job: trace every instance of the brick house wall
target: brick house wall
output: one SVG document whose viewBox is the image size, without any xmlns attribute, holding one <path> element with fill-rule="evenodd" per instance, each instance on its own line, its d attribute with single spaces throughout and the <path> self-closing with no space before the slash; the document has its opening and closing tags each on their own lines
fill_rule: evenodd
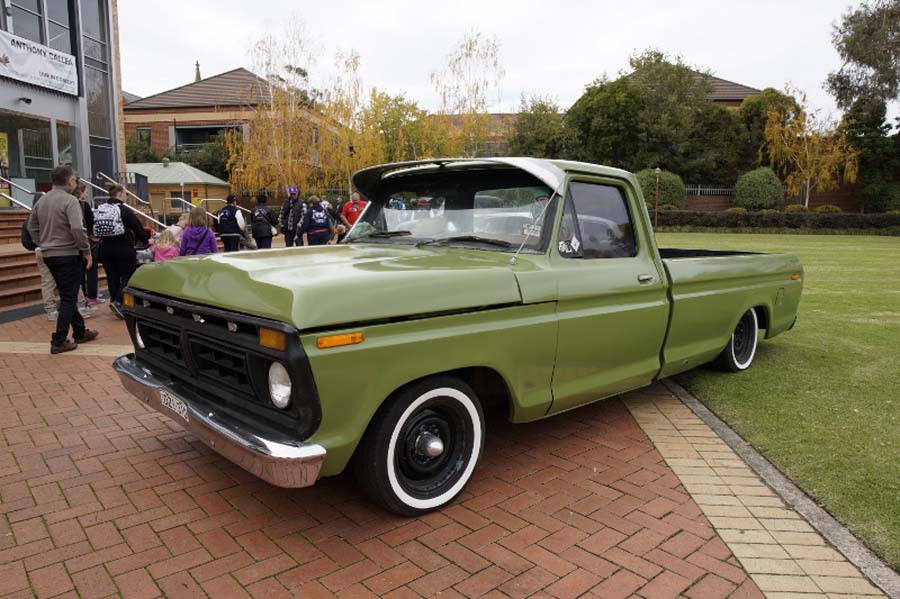
<svg viewBox="0 0 900 599">
<path fill-rule="evenodd" d="M 811 210 L 822 205 L 836 205 L 844 212 L 856 213 L 862 210 L 853 198 L 854 186 L 842 186 L 837 190 L 821 193 L 814 193 L 810 198 L 809 206 Z M 699 211 L 723 211 L 733 206 L 733 196 L 725 195 L 691 195 L 686 198 L 687 209 Z M 789 203 L 799 203 L 795 201 Z"/>
</svg>

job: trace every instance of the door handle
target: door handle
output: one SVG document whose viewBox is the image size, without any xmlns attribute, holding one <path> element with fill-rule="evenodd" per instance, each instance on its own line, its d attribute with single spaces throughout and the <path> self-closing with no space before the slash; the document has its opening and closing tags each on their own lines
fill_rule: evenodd
<svg viewBox="0 0 900 599">
<path fill-rule="evenodd" d="M 638 275 L 638 282 L 642 284 L 646 284 L 652 282 L 656 278 L 652 275 L 648 274 L 640 274 L 642 275 Z"/>
</svg>

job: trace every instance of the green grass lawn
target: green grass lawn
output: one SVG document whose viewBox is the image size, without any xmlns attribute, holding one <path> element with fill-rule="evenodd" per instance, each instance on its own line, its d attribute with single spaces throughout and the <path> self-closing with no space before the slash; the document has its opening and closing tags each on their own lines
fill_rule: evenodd
<svg viewBox="0 0 900 599">
<path fill-rule="evenodd" d="M 678 380 L 810 495 L 847 526 L 895 569 L 900 569 L 900 237 L 672 233 L 660 233 L 657 238 L 662 247 L 728 249 L 799 254 L 805 269 L 805 284 L 796 328 L 760 345 L 753 367 L 748 371 L 734 376 L 703 368 L 678 376 Z"/>
</svg>

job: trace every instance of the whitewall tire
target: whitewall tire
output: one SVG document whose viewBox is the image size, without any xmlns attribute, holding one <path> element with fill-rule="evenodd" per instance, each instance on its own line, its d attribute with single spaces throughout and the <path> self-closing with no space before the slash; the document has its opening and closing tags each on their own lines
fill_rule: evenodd
<svg viewBox="0 0 900 599">
<path fill-rule="evenodd" d="M 742 315 L 726 346 L 715 360 L 715 365 L 721 369 L 730 372 L 740 372 L 748 369 L 754 360 L 759 340 L 759 326 L 758 319 L 755 309 L 750 309 Z"/>
</svg>

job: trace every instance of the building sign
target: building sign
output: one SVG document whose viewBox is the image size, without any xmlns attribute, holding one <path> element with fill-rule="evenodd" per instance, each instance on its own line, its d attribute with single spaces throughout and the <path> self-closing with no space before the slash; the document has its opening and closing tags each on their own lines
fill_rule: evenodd
<svg viewBox="0 0 900 599">
<path fill-rule="evenodd" d="M 56 51 L 50 48 L 16 36 L 0 30 L 0 76 L 6 77 L 73 95 L 78 94 L 78 83 L 75 58 L 71 55 Z"/>
</svg>

